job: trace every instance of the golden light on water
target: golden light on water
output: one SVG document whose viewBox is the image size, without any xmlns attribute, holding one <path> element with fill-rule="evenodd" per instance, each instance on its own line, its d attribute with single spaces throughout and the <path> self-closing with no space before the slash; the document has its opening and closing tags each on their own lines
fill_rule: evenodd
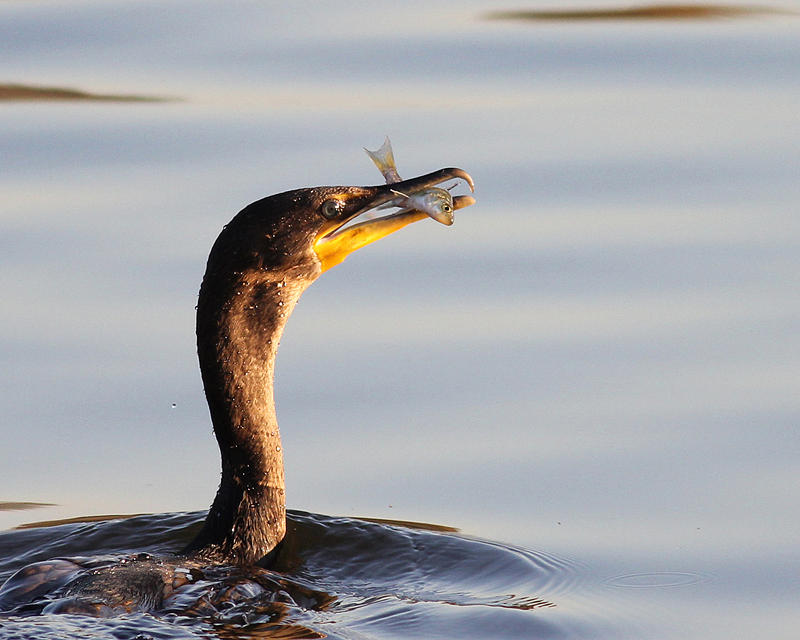
<svg viewBox="0 0 800 640">
<path fill-rule="evenodd" d="M 6 83 L 0 85 L 0 101 L 88 101 L 111 102 L 163 102 L 168 100 L 164 98 L 150 96 L 102 94 L 89 92 L 71 88 Z"/>
<path fill-rule="evenodd" d="M 540 21 L 579 21 L 602 20 L 701 20 L 723 18 L 745 17 L 759 15 L 794 14 L 794 12 L 783 9 L 759 6 L 700 4 L 658 4 L 627 7 L 583 8 L 570 9 L 499 11 L 489 13 L 487 17 L 491 19 L 506 19 Z"/>
</svg>

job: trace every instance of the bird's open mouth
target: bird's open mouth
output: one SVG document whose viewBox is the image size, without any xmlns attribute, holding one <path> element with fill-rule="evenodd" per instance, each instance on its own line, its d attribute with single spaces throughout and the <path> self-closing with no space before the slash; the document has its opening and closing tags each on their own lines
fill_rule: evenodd
<svg viewBox="0 0 800 640">
<path fill-rule="evenodd" d="M 340 263 L 352 252 L 421 219 L 429 216 L 423 211 L 407 210 L 361 221 L 357 219 L 396 198 L 398 192 L 411 194 L 453 179 L 462 179 L 474 192 L 474 182 L 469 174 L 458 168 L 447 168 L 415 178 L 376 187 L 342 187 L 338 193 L 334 192 L 335 197 L 340 198 L 344 204 L 343 215 L 325 223 L 315 239 L 314 248 L 324 271 Z M 475 199 L 468 195 L 455 195 L 453 199 L 453 209 L 457 210 L 475 203 Z"/>
</svg>

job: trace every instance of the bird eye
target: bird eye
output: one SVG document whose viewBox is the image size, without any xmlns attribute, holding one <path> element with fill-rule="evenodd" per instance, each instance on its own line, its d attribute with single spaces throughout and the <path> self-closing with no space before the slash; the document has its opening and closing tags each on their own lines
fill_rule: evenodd
<svg viewBox="0 0 800 640">
<path fill-rule="evenodd" d="M 341 200 L 331 199 L 326 201 L 322 204 L 321 211 L 323 216 L 328 219 L 334 219 L 339 217 L 344 207 L 344 203 Z"/>
</svg>

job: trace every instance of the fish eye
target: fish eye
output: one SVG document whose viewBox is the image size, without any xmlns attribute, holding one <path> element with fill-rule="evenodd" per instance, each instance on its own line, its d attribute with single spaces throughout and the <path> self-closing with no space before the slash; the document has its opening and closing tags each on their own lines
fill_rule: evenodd
<svg viewBox="0 0 800 640">
<path fill-rule="evenodd" d="M 334 219 L 339 217 L 344 207 L 344 203 L 342 201 L 335 199 L 329 199 L 324 202 L 321 207 L 321 212 L 324 217 L 328 219 Z"/>
<path fill-rule="evenodd" d="M 452 206 L 448 203 L 443 203 L 442 206 L 442 211 L 446 213 L 450 213 L 452 210 Z"/>
</svg>

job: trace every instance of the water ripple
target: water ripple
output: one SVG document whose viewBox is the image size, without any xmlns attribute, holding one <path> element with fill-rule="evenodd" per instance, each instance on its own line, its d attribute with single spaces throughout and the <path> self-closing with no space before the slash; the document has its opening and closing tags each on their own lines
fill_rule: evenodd
<svg viewBox="0 0 800 640">
<path fill-rule="evenodd" d="M 712 577 L 701 573 L 673 571 L 633 573 L 607 578 L 603 583 L 610 586 L 622 588 L 656 588 L 683 587 L 711 581 Z"/>
<path fill-rule="evenodd" d="M 574 563 L 547 554 L 460 535 L 448 527 L 414 523 L 410 526 L 293 512 L 289 516 L 287 537 L 272 567 L 244 569 L 224 566 L 202 566 L 197 561 L 173 555 L 200 526 L 204 513 L 147 515 L 92 522 L 68 522 L 47 527 L 16 530 L 0 534 L 0 578 L 19 570 L 0 590 L 0 604 L 7 612 L 0 615 L 0 639 L 25 636 L 50 637 L 180 638 L 193 637 L 255 638 L 376 637 L 433 637 L 447 633 L 465 637 L 569 637 L 574 631 L 569 615 L 553 618 L 545 612 L 558 609 L 560 597 L 575 589 L 580 573 Z M 104 589 L 115 590 L 109 576 L 130 575 L 137 577 L 163 576 L 177 586 L 165 589 L 163 601 L 106 604 L 96 601 Z M 125 583 L 116 591 L 127 594 L 132 591 Z M 81 616 L 58 615 L 63 612 L 90 614 Z"/>
</svg>

